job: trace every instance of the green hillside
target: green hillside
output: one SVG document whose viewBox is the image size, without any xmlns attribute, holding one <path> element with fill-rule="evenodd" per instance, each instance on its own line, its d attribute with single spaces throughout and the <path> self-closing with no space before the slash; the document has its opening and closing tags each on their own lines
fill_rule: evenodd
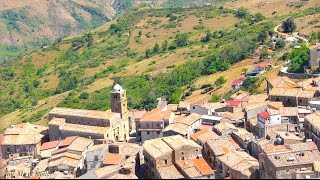
<svg viewBox="0 0 320 180">
<path fill-rule="evenodd" d="M 51 108 L 55 106 L 101 110 L 109 109 L 109 91 L 114 83 L 119 83 L 127 90 L 130 108 L 143 108 L 150 109 L 155 107 L 157 98 L 163 95 L 169 95 L 171 103 L 176 103 L 201 87 L 194 86 L 198 78 L 226 71 L 233 65 L 251 57 L 255 49 L 261 44 L 267 45 L 275 26 L 290 16 L 297 18 L 320 13 L 320 7 L 302 9 L 290 15 L 272 16 L 267 17 L 260 13 L 253 13 L 249 10 L 233 10 L 219 4 L 188 9 L 178 8 L 145 8 L 129 10 L 115 20 L 84 35 L 59 41 L 47 48 L 39 49 L 1 67 L 0 88 L 0 122 L 8 121 L 12 123 L 22 121 L 34 122 L 43 119 Z M 203 83 L 203 87 L 213 86 L 214 89 L 221 85 Z"/>
</svg>

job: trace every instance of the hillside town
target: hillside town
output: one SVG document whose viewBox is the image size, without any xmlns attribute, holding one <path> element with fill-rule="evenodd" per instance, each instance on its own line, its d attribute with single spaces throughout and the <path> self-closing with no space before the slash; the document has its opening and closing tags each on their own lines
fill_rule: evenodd
<svg viewBox="0 0 320 180">
<path fill-rule="evenodd" d="M 0 179 L 7 179 L 152 179 L 284 179 L 320 179 L 320 75 L 313 74 L 306 78 L 304 74 L 298 74 L 283 72 L 274 77 L 265 77 L 264 82 L 267 88 L 264 93 L 254 94 L 244 91 L 242 87 L 247 78 L 257 77 L 274 68 L 273 62 L 268 60 L 257 63 L 254 69 L 244 73 L 244 75 L 233 80 L 230 88 L 233 93 L 228 100 L 222 99 L 218 102 L 191 102 L 183 100 L 176 104 L 172 104 L 167 96 L 159 97 L 157 107 L 148 111 L 143 109 L 135 109 L 129 110 L 127 92 L 120 84 L 115 84 L 110 93 L 110 99 L 111 109 L 104 111 L 55 107 L 48 114 L 48 127 L 36 125 L 27 122 L 10 126 L 0 136 Z M 308 69 L 315 71 L 319 70 L 320 60 L 320 44 L 309 46 L 309 54 Z M 291 35 L 277 32 L 272 38 L 273 46 L 277 41 L 297 42 L 301 37 L 295 34 Z M 252 58 L 259 58 L 262 49 L 258 47 Z M 270 47 L 269 52 L 274 48 Z"/>
<path fill-rule="evenodd" d="M 207 103 L 200 101 L 193 104 L 183 100 L 177 104 L 170 104 L 166 96 L 159 98 L 157 108 L 150 111 L 140 110 L 128 110 L 127 103 L 127 93 L 119 84 L 115 85 L 110 93 L 111 109 L 106 111 L 98 111 L 78 109 L 58 108 L 52 109 L 48 116 L 49 122 L 48 127 L 39 126 L 28 123 L 12 125 L 0 135 L 1 150 L 0 173 L 0 178 L 12 179 L 19 178 L 56 179 L 142 179 L 146 178 L 157 179 L 239 179 L 276 178 L 301 179 L 320 178 L 320 112 L 320 85 L 320 77 L 310 78 L 297 83 L 285 76 L 278 76 L 274 78 L 266 78 L 267 90 L 264 94 L 251 95 L 244 91 L 239 90 L 246 77 L 236 78 L 230 88 L 235 91 L 230 100 L 213 103 Z M 271 65 L 267 63 L 259 63 L 257 71 L 263 71 Z M 311 55 L 310 62 L 320 62 L 317 55 Z"/>
</svg>

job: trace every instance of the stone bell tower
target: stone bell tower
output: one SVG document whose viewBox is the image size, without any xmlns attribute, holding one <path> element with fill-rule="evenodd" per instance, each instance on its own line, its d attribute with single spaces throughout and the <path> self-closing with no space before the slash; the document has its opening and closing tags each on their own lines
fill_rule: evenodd
<svg viewBox="0 0 320 180">
<path fill-rule="evenodd" d="M 128 140 L 129 138 L 129 129 L 130 131 L 129 122 L 129 113 L 127 105 L 127 100 L 126 91 L 118 84 L 116 84 L 110 93 L 111 109 L 112 112 L 120 114 L 122 119 L 121 126 L 120 126 L 122 130 L 119 130 L 123 132 L 122 133 L 118 132 L 121 134 L 123 133 L 125 135 L 121 138 L 120 136 L 119 139 Z"/>
</svg>

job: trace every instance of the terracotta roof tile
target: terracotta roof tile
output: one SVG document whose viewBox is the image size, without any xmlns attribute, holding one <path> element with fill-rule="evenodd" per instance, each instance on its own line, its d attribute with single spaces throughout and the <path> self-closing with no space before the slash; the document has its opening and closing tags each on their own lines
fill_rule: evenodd
<svg viewBox="0 0 320 180">
<path fill-rule="evenodd" d="M 299 86 L 297 84 L 287 77 L 277 77 L 275 78 L 267 78 L 267 80 L 273 87 L 286 88 L 298 88 Z"/>
<path fill-rule="evenodd" d="M 172 114 L 172 112 L 168 111 L 160 111 L 162 110 L 158 108 L 156 109 L 155 109 L 146 113 L 141 117 L 141 121 L 162 121 L 167 119 L 171 119 L 170 118 Z"/>
<path fill-rule="evenodd" d="M 227 102 L 227 106 L 236 107 L 238 107 L 241 103 L 243 101 L 235 100 L 231 100 Z"/>
<path fill-rule="evenodd" d="M 198 158 L 200 159 L 193 159 L 192 161 L 196 168 L 200 171 L 203 176 L 212 175 L 214 174 L 214 172 L 203 158 Z"/>
<path fill-rule="evenodd" d="M 52 155 L 59 154 L 64 152 L 67 151 L 67 147 L 61 149 L 59 149 L 52 152 Z"/>
<path fill-rule="evenodd" d="M 59 148 L 62 147 L 68 146 L 78 137 L 76 136 L 72 136 L 65 138 L 59 146 Z"/>
<path fill-rule="evenodd" d="M 195 141 L 197 141 L 199 136 L 201 136 L 201 135 L 206 133 L 210 131 L 207 129 L 201 129 L 201 130 L 195 133 L 190 136 L 192 140 L 193 139 Z"/>
<path fill-rule="evenodd" d="M 61 142 L 61 140 L 56 140 L 58 141 L 54 141 L 43 143 L 40 150 L 43 151 L 41 150 L 45 150 L 52 149 L 58 147 Z"/>
<path fill-rule="evenodd" d="M 141 119 L 142 117 L 146 112 L 147 111 L 132 111 L 132 118 L 137 119 Z"/>
<path fill-rule="evenodd" d="M 58 117 L 63 118 L 67 116 L 80 117 L 84 117 L 89 118 L 87 117 L 98 119 L 106 120 L 110 120 L 113 116 L 116 113 L 114 113 L 110 111 L 100 111 L 88 110 L 78 109 L 60 108 L 53 108 L 48 114 L 54 117 Z"/>
<path fill-rule="evenodd" d="M 177 111 L 178 105 L 179 104 L 168 104 L 167 106 L 167 110 L 170 111 Z"/>
<path fill-rule="evenodd" d="M 106 157 L 104 161 L 103 162 L 104 165 L 119 165 L 125 157 L 124 156 L 124 155 L 117 154 L 111 153 L 109 153 Z"/>
</svg>

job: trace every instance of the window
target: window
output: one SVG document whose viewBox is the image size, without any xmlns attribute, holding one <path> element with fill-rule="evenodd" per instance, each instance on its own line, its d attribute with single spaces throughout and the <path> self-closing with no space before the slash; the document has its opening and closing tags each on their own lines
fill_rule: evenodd
<svg viewBox="0 0 320 180">
<path fill-rule="evenodd" d="M 157 134 L 160 134 L 160 131 L 157 131 Z"/>
<path fill-rule="evenodd" d="M 167 159 L 166 161 L 165 159 L 164 162 L 167 166 L 168 162 Z"/>
<path fill-rule="evenodd" d="M 195 107 L 192 108 L 195 109 Z"/>
<path fill-rule="evenodd" d="M 146 124 L 146 125 L 148 129 L 150 125 L 148 124 Z"/>
<path fill-rule="evenodd" d="M 149 133 L 151 132 L 147 131 L 147 135 L 151 134 Z"/>
<path fill-rule="evenodd" d="M 99 161 L 99 158 L 96 154 L 94 157 L 94 161 Z"/>
</svg>

